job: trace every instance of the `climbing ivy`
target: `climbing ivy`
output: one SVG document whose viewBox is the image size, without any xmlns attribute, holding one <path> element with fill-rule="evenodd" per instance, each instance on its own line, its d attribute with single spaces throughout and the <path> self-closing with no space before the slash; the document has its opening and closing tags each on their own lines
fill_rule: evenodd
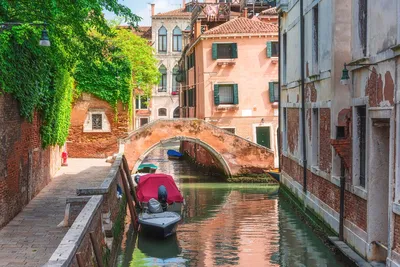
<svg viewBox="0 0 400 267">
<path fill-rule="evenodd" d="M 56 0 L 26 1 L 0 0 L 0 23 L 8 22 L 19 23 L 11 27 L 0 28 L 0 93 L 10 93 L 20 103 L 20 114 L 29 121 L 32 121 L 34 111 L 38 112 L 42 120 L 41 134 L 43 147 L 57 144 L 61 145 L 66 141 L 70 121 L 71 105 L 75 82 L 73 76 L 74 70 L 79 68 L 80 61 L 91 66 L 98 66 L 99 73 L 111 77 L 114 73 L 115 68 L 120 68 L 120 78 L 112 88 L 116 88 L 120 85 L 131 81 L 124 73 L 131 73 L 131 66 L 127 60 L 109 59 L 108 45 L 104 36 L 111 38 L 115 35 L 104 18 L 103 11 L 107 10 L 121 16 L 129 23 L 136 24 L 140 18 L 131 13 L 131 11 L 116 0 L 74 0 L 72 4 L 70 0 Z M 127 104 L 128 94 L 122 88 L 120 92 L 110 93 L 108 87 L 97 88 L 96 94 L 102 95 L 113 103 L 120 100 Z M 50 48 L 38 46 L 42 28 L 31 24 L 39 24 L 44 22 L 48 24 L 47 28 L 51 44 Z M 93 28 L 102 38 L 92 35 Z"/>
</svg>

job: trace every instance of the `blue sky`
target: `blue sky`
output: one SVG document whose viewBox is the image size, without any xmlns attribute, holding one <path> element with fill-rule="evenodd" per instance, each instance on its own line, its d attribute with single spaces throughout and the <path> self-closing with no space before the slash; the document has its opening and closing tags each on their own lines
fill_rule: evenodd
<svg viewBox="0 0 400 267">
<path fill-rule="evenodd" d="M 142 17 L 142 21 L 138 25 L 145 26 L 151 26 L 151 21 L 150 14 L 151 12 L 150 3 L 155 3 L 155 13 L 165 12 L 171 10 L 180 8 L 181 4 L 182 4 L 182 0 L 119 0 L 119 4 L 120 3 L 130 8 L 132 12 Z M 107 19 L 112 19 L 116 16 L 105 11 L 105 15 Z"/>
</svg>

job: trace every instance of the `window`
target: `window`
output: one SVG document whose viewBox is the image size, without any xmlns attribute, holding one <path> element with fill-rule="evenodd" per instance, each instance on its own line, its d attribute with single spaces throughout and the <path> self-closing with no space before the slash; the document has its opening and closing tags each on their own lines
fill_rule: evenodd
<svg viewBox="0 0 400 267">
<path fill-rule="evenodd" d="M 213 43 L 212 46 L 212 58 L 215 59 L 227 59 L 236 58 L 238 57 L 237 44 L 235 43 Z"/>
<path fill-rule="evenodd" d="M 314 74 L 318 73 L 319 50 L 319 29 L 318 25 L 319 21 L 319 8 L 317 3 L 313 9 L 313 36 L 312 34 L 313 41 L 312 54 L 313 66 L 313 70 Z"/>
<path fill-rule="evenodd" d="M 279 55 L 279 43 L 275 41 L 270 41 L 268 42 L 267 43 L 267 57 L 269 58 L 274 57 L 278 57 Z"/>
<path fill-rule="evenodd" d="M 283 50 L 282 65 L 282 75 L 283 83 L 286 84 L 287 80 L 287 34 L 285 33 L 284 32 L 282 40 L 283 42 Z"/>
<path fill-rule="evenodd" d="M 167 31 L 165 27 L 163 26 L 159 29 L 158 34 L 158 51 L 161 52 L 167 52 Z"/>
<path fill-rule="evenodd" d="M 167 109 L 165 108 L 159 108 L 158 111 L 158 116 L 167 116 Z"/>
<path fill-rule="evenodd" d="M 195 63 L 195 57 L 193 52 L 192 54 L 191 54 L 187 57 L 188 65 L 188 69 L 190 69 L 190 68 L 194 67 Z"/>
<path fill-rule="evenodd" d="M 269 95 L 270 101 L 271 103 L 280 101 L 279 100 L 279 87 L 278 82 L 269 82 Z"/>
<path fill-rule="evenodd" d="M 282 133 L 282 150 L 285 152 L 287 152 L 287 108 L 283 108 L 283 112 Z"/>
<path fill-rule="evenodd" d="M 139 126 L 141 127 L 147 124 L 148 124 L 149 120 L 148 118 L 140 118 L 139 123 L 141 124 Z"/>
<path fill-rule="evenodd" d="M 195 88 L 191 88 L 193 89 L 190 89 L 186 92 L 188 92 L 188 106 L 190 107 L 194 107 L 195 105 Z"/>
<path fill-rule="evenodd" d="M 215 84 L 214 87 L 214 103 L 215 105 L 226 104 L 232 104 L 237 105 L 238 103 L 238 85 L 236 84 Z"/>
<path fill-rule="evenodd" d="M 359 33 L 359 37 L 362 50 L 363 56 L 366 56 L 367 52 L 367 26 L 368 6 L 368 0 L 360 0 L 358 1 L 359 5 L 359 12 L 358 16 L 359 24 L 359 30 L 358 28 Z"/>
<path fill-rule="evenodd" d="M 237 133 L 236 132 L 236 129 L 234 128 L 227 128 L 223 127 L 222 129 L 224 129 L 224 130 L 229 132 L 233 134 Z"/>
<path fill-rule="evenodd" d="M 179 107 L 175 108 L 175 109 L 173 113 L 173 118 L 180 118 L 180 108 Z"/>
<path fill-rule="evenodd" d="M 312 117 L 311 121 L 312 125 L 311 124 L 312 130 L 311 134 L 312 140 L 312 166 L 318 166 L 319 164 L 319 113 L 318 109 L 314 108 L 313 110 L 312 108 Z"/>
<path fill-rule="evenodd" d="M 180 67 L 176 66 L 173 68 L 172 79 L 172 92 L 177 92 L 179 89 L 179 85 L 177 81 L 177 77 L 179 74 L 179 68 Z"/>
<path fill-rule="evenodd" d="M 182 50 L 182 32 L 179 27 L 175 27 L 175 29 L 173 31 L 173 51 L 177 52 L 181 52 Z"/>
<path fill-rule="evenodd" d="M 158 92 L 166 92 L 167 90 L 167 70 L 164 65 L 160 65 L 162 66 L 159 69 L 159 71 L 161 74 L 160 84 L 159 85 Z"/>
<path fill-rule="evenodd" d="M 147 109 L 148 105 L 147 104 L 148 99 L 146 97 L 138 95 L 137 97 L 136 95 L 135 108 L 136 109 L 138 110 L 143 109 Z"/>
<path fill-rule="evenodd" d="M 92 114 L 92 130 L 101 130 L 102 128 L 102 114 Z"/>
<path fill-rule="evenodd" d="M 357 118 L 357 125 L 358 145 L 359 151 L 358 155 L 359 159 L 359 185 L 363 187 L 365 187 L 366 168 L 366 106 L 360 106 L 356 108 L 357 114 L 356 112 Z"/>
</svg>

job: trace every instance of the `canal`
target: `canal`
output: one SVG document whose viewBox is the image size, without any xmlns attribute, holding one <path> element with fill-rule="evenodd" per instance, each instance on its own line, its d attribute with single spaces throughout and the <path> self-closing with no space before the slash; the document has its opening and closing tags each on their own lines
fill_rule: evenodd
<svg viewBox="0 0 400 267">
<path fill-rule="evenodd" d="M 118 266 L 250 266 L 254 267 L 263 266 L 336 266 L 346 266 L 324 244 L 308 226 L 298 218 L 288 203 L 278 195 L 279 187 L 263 184 L 234 184 L 214 182 L 212 177 L 204 175 L 200 170 L 193 168 L 185 161 L 169 161 L 166 156 L 167 146 L 155 149 L 145 160 L 159 166 L 158 171 L 173 175 L 186 200 L 187 205 L 182 222 L 178 227 L 176 236 L 163 240 L 150 239 L 144 236 L 134 234 L 131 226 L 125 234 L 121 246 L 121 252 L 118 258 Z"/>
</svg>

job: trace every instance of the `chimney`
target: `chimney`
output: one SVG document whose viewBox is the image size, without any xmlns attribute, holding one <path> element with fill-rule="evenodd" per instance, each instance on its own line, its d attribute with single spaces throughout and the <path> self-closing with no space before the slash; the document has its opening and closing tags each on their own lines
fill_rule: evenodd
<svg viewBox="0 0 400 267">
<path fill-rule="evenodd" d="M 248 18 L 248 9 L 246 6 L 244 9 L 243 16 L 246 18 Z"/>
<path fill-rule="evenodd" d="M 153 2 L 151 5 L 151 16 L 154 16 L 155 14 L 155 5 Z"/>
<path fill-rule="evenodd" d="M 185 10 L 186 4 L 186 0 L 182 0 L 182 8 L 184 8 Z"/>
<path fill-rule="evenodd" d="M 201 34 L 201 20 L 199 19 L 197 20 L 196 20 L 194 32 L 194 35 L 195 39 L 199 37 Z"/>
</svg>

